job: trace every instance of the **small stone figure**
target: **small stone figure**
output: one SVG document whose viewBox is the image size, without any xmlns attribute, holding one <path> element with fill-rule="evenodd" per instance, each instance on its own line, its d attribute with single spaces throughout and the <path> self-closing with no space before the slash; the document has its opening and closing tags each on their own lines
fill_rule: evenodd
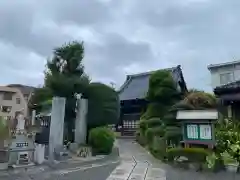
<svg viewBox="0 0 240 180">
<path fill-rule="evenodd" d="M 18 132 L 16 133 L 24 132 L 22 133 L 27 133 L 27 130 L 31 127 L 31 123 L 28 119 L 27 120 L 24 116 L 22 112 L 16 112 L 15 118 L 13 120 L 12 130 Z"/>
</svg>

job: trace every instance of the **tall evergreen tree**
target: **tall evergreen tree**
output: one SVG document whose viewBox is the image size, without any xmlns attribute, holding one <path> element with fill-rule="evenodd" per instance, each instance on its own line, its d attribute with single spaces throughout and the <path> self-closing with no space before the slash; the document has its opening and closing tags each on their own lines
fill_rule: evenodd
<svg viewBox="0 0 240 180">
<path fill-rule="evenodd" d="M 61 47 L 54 49 L 52 59 L 48 60 L 47 65 L 45 73 L 45 86 L 51 90 L 54 97 L 55 96 L 66 97 L 65 122 L 67 127 L 68 137 L 69 140 L 73 140 L 73 135 L 72 130 L 74 129 L 75 109 L 76 101 L 75 97 L 75 93 L 80 93 L 84 94 L 88 85 L 90 81 L 88 77 L 84 72 L 84 67 L 82 63 L 84 55 L 84 47 L 82 42 L 80 43 L 75 41 L 70 43 L 66 44 Z"/>
</svg>

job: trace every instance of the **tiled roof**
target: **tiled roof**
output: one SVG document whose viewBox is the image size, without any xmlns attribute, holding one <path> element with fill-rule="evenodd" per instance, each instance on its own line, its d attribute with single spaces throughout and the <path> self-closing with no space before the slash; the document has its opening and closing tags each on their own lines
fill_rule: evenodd
<svg viewBox="0 0 240 180">
<path fill-rule="evenodd" d="M 34 91 L 35 87 L 29 86 L 18 84 L 11 84 L 6 86 L 11 87 L 19 89 L 23 94 L 24 95 L 29 95 Z"/>
<path fill-rule="evenodd" d="M 225 88 L 236 88 L 240 87 L 240 80 L 236 81 L 220 86 L 216 87 L 216 89 Z"/>
<path fill-rule="evenodd" d="M 218 68 L 226 66 L 230 66 L 240 64 L 240 60 L 236 60 L 238 61 L 224 62 L 226 63 L 212 64 L 208 65 L 208 68 L 209 70 L 214 68 Z"/>
<path fill-rule="evenodd" d="M 143 73 L 131 75 L 127 75 L 127 79 L 120 89 L 119 92 L 119 97 L 121 101 L 123 100 L 142 99 L 146 97 L 148 90 L 149 85 L 149 81 L 150 75 L 157 71 L 153 71 L 149 72 Z M 176 67 L 172 67 L 174 68 L 168 68 L 164 70 L 169 70 L 171 73 Z"/>
<path fill-rule="evenodd" d="M 240 91 L 240 80 L 237 81 L 236 81 L 220 86 L 219 86 L 214 89 L 214 93 L 217 95 L 219 95 L 227 93 L 233 93 L 238 91 L 239 93 Z"/>
</svg>

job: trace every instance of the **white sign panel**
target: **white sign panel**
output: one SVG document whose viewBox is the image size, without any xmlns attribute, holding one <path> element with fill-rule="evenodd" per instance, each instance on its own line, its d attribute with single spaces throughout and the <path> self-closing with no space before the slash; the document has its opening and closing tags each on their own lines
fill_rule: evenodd
<svg viewBox="0 0 240 180">
<path fill-rule="evenodd" d="M 211 125 L 200 125 L 200 129 L 199 127 L 200 131 L 200 139 L 203 139 L 208 140 L 212 139 Z"/>
<path fill-rule="evenodd" d="M 187 138 L 192 139 L 198 139 L 198 126 L 196 125 L 187 125 Z"/>
</svg>

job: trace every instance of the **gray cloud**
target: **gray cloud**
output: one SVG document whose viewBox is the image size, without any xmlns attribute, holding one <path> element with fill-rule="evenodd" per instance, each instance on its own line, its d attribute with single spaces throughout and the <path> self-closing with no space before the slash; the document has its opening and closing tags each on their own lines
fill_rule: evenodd
<svg viewBox="0 0 240 180">
<path fill-rule="evenodd" d="M 53 48 L 71 40 L 84 40 L 86 49 L 84 63 L 87 71 L 94 80 L 100 80 L 108 83 L 113 80 L 119 87 L 124 82 L 126 73 L 133 73 L 173 66 L 178 64 L 182 65 L 184 75 L 189 87 L 210 90 L 210 75 L 206 68 L 208 64 L 239 59 L 240 53 L 238 49 L 240 44 L 239 25 L 240 14 L 239 10 L 240 4 L 238 0 L 229 1 L 217 0 L 174 0 L 170 1 L 158 0 L 147 1 L 143 0 L 124 0 L 120 1 L 108 0 L 73 0 L 60 2 L 56 0 L 49 1 L 45 0 L 40 1 L 34 0 L 11 1 L 3 0 L 0 4 L 0 65 L 5 68 L 0 73 L 0 84 L 17 82 L 36 85 L 42 82 L 42 74 L 46 58 L 50 55 Z"/>
</svg>

